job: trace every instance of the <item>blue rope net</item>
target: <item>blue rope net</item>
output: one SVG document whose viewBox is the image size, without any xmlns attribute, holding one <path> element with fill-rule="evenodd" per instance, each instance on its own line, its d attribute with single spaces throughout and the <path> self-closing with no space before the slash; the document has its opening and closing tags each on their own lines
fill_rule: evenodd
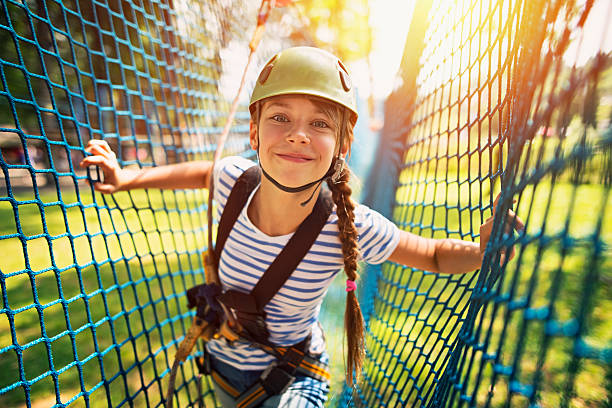
<svg viewBox="0 0 612 408">
<path fill-rule="evenodd" d="M 500 2 L 419 3 L 415 9 L 396 88 L 386 102 L 386 120 L 365 200 L 407 230 L 427 236 L 478 239 L 478 227 L 492 212 L 494 195 L 502 191 L 495 218 L 498 226 L 511 206 L 526 222 L 526 231 L 512 235 L 495 228 L 480 271 L 462 276 L 441 276 L 388 263 L 365 271 L 359 293 L 367 325 L 368 355 L 362 382 L 330 403 L 339 406 L 606 406 L 612 393 L 610 306 L 612 220 L 609 187 L 612 180 L 610 57 L 605 53 L 573 67 L 567 57 L 577 53 L 572 45 L 602 40 L 604 33 L 589 34 L 589 16 L 608 13 L 604 0 L 581 2 L 508 1 Z M 186 309 L 185 290 L 204 280 L 200 254 L 206 246 L 206 191 L 134 191 L 105 196 L 95 193 L 84 180 L 101 178 L 96 169 L 81 170 L 77 166 L 89 138 L 108 140 L 123 166 L 145 167 L 212 157 L 241 73 L 258 4 L 142 0 L 2 1 L 0 7 L 0 165 L 4 175 L 0 189 L 0 406 L 162 406 L 171 360 L 194 314 Z M 208 378 L 198 379 L 193 356 L 179 369 L 176 406 L 215 405 Z M 304 16 L 293 16 L 268 25 L 258 61 L 290 42 L 291 25 L 300 25 Z M 248 155 L 248 116 L 243 105 L 228 141 L 226 154 Z M 514 246 L 514 260 L 500 263 L 500 251 Z"/>
<path fill-rule="evenodd" d="M 0 164 L 3 174 L 0 183 L 0 282 L 2 302 L 0 312 L 0 406 L 146 406 L 163 406 L 169 368 L 179 343 L 191 322 L 193 312 L 187 310 L 185 290 L 204 281 L 201 253 L 206 249 L 206 191 L 134 191 L 105 196 L 96 193 L 84 180 L 102 177 L 95 168 L 84 170 L 77 167 L 89 139 L 104 139 L 112 146 L 122 166 L 147 167 L 190 160 L 211 159 L 236 91 L 248 53 L 249 36 L 255 25 L 258 4 L 250 3 L 230 7 L 222 1 L 197 2 L 154 0 L 6 1 L 0 2 Z M 208 378 L 198 383 L 192 356 L 178 374 L 176 396 L 178 406 L 191 406 L 202 400 L 214 403 Z M 226 146 L 226 154 L 248 155 L 248 113 L 243 103 Z M 287 42 L 287 26 L 271 22 L 256 59 L 260 61 Z"/>
<path fill-rule="evenodd" d="M 389 263 L 368 272 L 362 295 L 368 314 L 368 353 L 364 378 L 359 388 L 345 391 L 343 403 L 357 406 L 470 407 L 556 407 L 609 406 L 612 396 L 612 329 L 610 316 L 612 275 L 612 206 L 610 196 L 612 116 L 611 54 L 590 52 L 588 60 L 580 53 L 583 49 L 604 44 L 606 25 L 593 23 L 603 16 L 612 17 L 609 2 L 546 2 L 534 1 L 489 2 L 465 1 L 416 5 L 396 88 L 386 102 L 381 147 L 369 182 L 368 203 L 394 219 L 403 229 L 425 236 L 476 240 L 480 224 L 492 214 L 494 197 L 500 192 L 493 231 L 480 271 L 462 276 L 441 276 Z M 512 208 L 527 223 L 524 231 L 515 234 L 500 228 Z M 512 261 L 501 259 L 501 253 L 516 250 Z M 395 186 L 384 185 L 389 180 L 396 180 Z"/>
</svg>

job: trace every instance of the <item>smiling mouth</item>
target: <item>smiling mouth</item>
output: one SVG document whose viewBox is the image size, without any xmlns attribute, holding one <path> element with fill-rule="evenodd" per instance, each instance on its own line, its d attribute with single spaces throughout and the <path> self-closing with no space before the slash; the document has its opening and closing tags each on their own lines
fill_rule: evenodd
<svg viewBox="0 0 612 408">
<path fill-rule="evenodd" d="M 277 154 L 280 158 L 297 163 L 304 163 L 314 160 L 308 157 L 299 155 L 281 154 Z"/>
</svg>

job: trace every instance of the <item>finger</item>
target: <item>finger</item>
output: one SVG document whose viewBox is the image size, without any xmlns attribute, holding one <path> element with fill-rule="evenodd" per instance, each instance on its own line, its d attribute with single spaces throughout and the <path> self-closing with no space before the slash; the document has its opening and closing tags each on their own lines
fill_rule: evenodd
<svg viewBox="0 0 612 408">
<path fill-rule="evenodd" d="M 106 160 L 107 160 L 105 157 L 101 156 L 88 156 L 81 160 L 82 161 L 78 164 L 82 167 L 86 167 L 92 165 L 99 165 Z"/>
<path fill-rule="evenodd" d="M 101 146 L 97 145 L 92 145 L 90 149 L 90 153 L 94 155 L 98 155 L 103 156 L 109 159 L 111 159 L 115 158 L 115 156 L 113 152 L 109 152 Z"/>
<path fill-rule="evenodd" d="M 90 151 L 92 147 L 98 144 L 98 142 L 99 141 L 91 139 L 93 140 L 89 140 L 87 144 L 84 149 L 86 150 L 84 151 Z"/>
<path fill-rule="evenodd" d="M 485 220 L 485 221 L 481 226 L 481 227 L 484 226 L 490 226 L 488 227 L 492 226 L 494 219 L 493 217 L 490 217 Z"/>
<path fill-rule="evenodd" d="M 512 260 L 514 258 L 515 254 L 515 252 L 516 252 L 514 247 L 511 247 L 510 255 L 509 256 L 509 260 Z"/>
<path fill-rule="evenodd" d="M 104 150 L 109 153 L 112 153 L 112 148 L 111 150 L 110 145 L 104 140 L 92 139 L 88 141 L 88 146 L 96 146 L 100 147 Z"/>
<path fill-rule="evenodd" d="M 524 222 L 518 217 L 514 211 L 510 210 L 508 210 L 507 223 L 511 224 L 509 225 L 514 225 L 514 229 L 520 232 L 524 229 Z"/>
<path fill-rule="evenodd" d="M 489 218 L 481 225 L 480 229 L 480 233 L 481 237 L 483 236 L 487 236 L 491 234 L 493 223 L 493 217 Z"/>
<path fill-rule="evenodd" d="M 84 150 L 88 153 L 93 154 L 103 155 L 110 158 L 112 157 L 116 157 L 114 153 L 110 148 L 106 142 L 94 141 L 90 141 Z"/>
<path fill-rule="evenodd" d="M 505 263 L 507 258 L 508 262 L 512 260 L 514 257 L 516 252 L 514 247 L 510 247 L 508 252 L 506 249 L 504 249 L 500 250 L 500 259 L 499 264 L 501 267 Z"/>
<path fill-rule="evenodd" d="M 95 184 L 94 182 L 94 189 L 99 192 L 105 194 L 109 194 L 114 192 L 115 188 L 113 185 L 108 184 L 104 184 L 100 182 L 96 182 Z"/>
<path fill-rule="evenodd" d="M 107 159 L 101 156 L 87 156 L 80 161 L 79 164 L 80 167 L 87 167 L 93 165 L 99 165 L 99 161 L 102 160 L 107 160 Z"/>
<path fill-rule="evenodd" d="M 515 225 L 515 230 L 519 232 L 520 232 L 524 231 L 525 227 L 525 224 L 519 216 L 515 215 L 514 217 Z"/>
<path fill-rule="evenodd" d="M 81 163 L 80 162 L 81 167 L 86 167 L 92 165 L 98 166 L 102 168 L 103 171 L 112 171 L 114 167 L 110 164 L 108 159 L 102 156 L 90 156 L 84 159 L 83 159 Z"/>
<path fill-rule="evenodd" d="M 95 145 L 96 144 L 88 144 L 84 149 L 86 153 L 92 154 L 92 151 Z"/>
</svg>

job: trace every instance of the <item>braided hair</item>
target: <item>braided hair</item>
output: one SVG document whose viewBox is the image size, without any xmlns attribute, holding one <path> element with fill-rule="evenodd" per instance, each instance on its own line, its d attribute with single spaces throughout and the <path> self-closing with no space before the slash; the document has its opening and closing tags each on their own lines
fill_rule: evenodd
<svg viewBox="0 0 612 408">
<path fill-rule="evenodd" d="M 344 271 L 348 280 L 357 281 L 357 266 L 359 255 L 357 240 L 358 235 L 354 220 L 355 203 L 351 198 L 352 190 L 349 185 L 350 171 L 346 166 L 340 178 L 335 183 L 327 178 L 327 184 L 332 194 L 332 198 L 336 206 L 336 211 L 338 218 L 339 238 L 341 242 L 344 261 Z M 360 306 L 355 291 L 351 290 L 347 294 L 344 322 L 345 337 L 347 344 L 347 357 L 345 363 L 346 378 L 349 385 L 353 385 L 354 380 L 360 376 L 365 350 L 365 339 L 364 334 L 365 326 Z M 317 97 L 306 96 L 336 124 L 337 133 L 338 149 L 344 147 L 339 145 L 340 141 L 350 147 L 353 140 L 353 130 L 356 120 L 347 109 L 338 104 L 329 102 Z M 262 100 L 256 103 L 252 118 L 255 124 L 259 122 Z"/>
<path fill-rule="evenodd" d="M 349 184 L 350 170 L 346 168 L 339 179 L 334 183 L 328 178 L 327 183 L 332 194 L 332 198 L 336 206 L 336 212 L 338 219 L 339 238 L 341 242 L 344 261 L 344 271 L 348 280 L 357 281 L 357 264 L 359 256 L 357 241 L 358 235 L 354 220 L 355 203 L 351 198 L 352 190 Z M 354 290 L 349 290 L 347 294 L 344 321 L 345 336 L 347 344 L 347 354 L 345 362 L 347 384 L 352 385 L 354 381 L 354 374 L 357 379 L 360 374 L 363 361 L 365 348 L 364 329 L 364 322 L 360 306 Z M 333 118 L 338 117 L 337 121 L 339 130 L 338 138 L 350 146 L 353 139 L 353 133 L 354 121 L 350 121 L 347 109 L 337 106 L 340 111 L 338 115 L 329 115 Z"/>
</svg>

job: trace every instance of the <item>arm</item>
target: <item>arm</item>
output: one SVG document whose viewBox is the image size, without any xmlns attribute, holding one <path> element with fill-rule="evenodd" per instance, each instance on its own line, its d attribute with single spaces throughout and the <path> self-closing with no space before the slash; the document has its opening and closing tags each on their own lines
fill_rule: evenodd
<svg viewBox="0 0 612 408">
<path fill-rule="evenodd" d="M 212 170 L 212 162 L 208 161 L 195 161 L 142 169 L 123 169 L 125 180 L 117 191 L 142 188 L 181 189 L 208 188 L 210 173 Z"/>
<path fill-rule="evenodd" d="M 156 167 L 143 169 L 121 169 L 114 153 L 105 141 L 91 140 L 84 150 L 92 154 L 80 162 L 81 168 L 93 165 L 99 166 L 104 174 L 104 182 L 97 182 L 93 185 L 95 190 L 104 193 L 112 193 L 119 191 L 143 188 L 178 189 L 201 188 L 208 188 L 209 180 L 212 169 L 212 162 L 206 161 L 196 161 Z"/>
<path fill-rule="evenodd" d="M 424 238 L 406 231 L 400 231 L 400 240 L 394 252 L 390 255 L 389 260 L 403 265 L 438 273 L 463 274 L 479 268 L 493 227 L 494 214 L 480 226 L 480 243 L 471 242 L 448 238 L 440 239 Z M 524 227 L 524 222 L 509 209 L 505 227 L 507 233 L 513 227 L 520 232 Z M 497 208 L 498 196 L 493 205 L 493 209 Z M 514 248 L 511 249 L 510 260 L 514 254 Z M 504 261 L 505 256 L 503 253 L 500 262 Z"/>
<path fill-rule="evenodd" d="M 401 231 L 398 245 L 389 258 L 390 261 L 416 268 L 438 273 L 462 274 L 479 268 L 481 263 L 481 258 L 480 245 L 477 243 L 448 238 L 442 239 L 425 238 L 406 231 Z"/>
</svg>

